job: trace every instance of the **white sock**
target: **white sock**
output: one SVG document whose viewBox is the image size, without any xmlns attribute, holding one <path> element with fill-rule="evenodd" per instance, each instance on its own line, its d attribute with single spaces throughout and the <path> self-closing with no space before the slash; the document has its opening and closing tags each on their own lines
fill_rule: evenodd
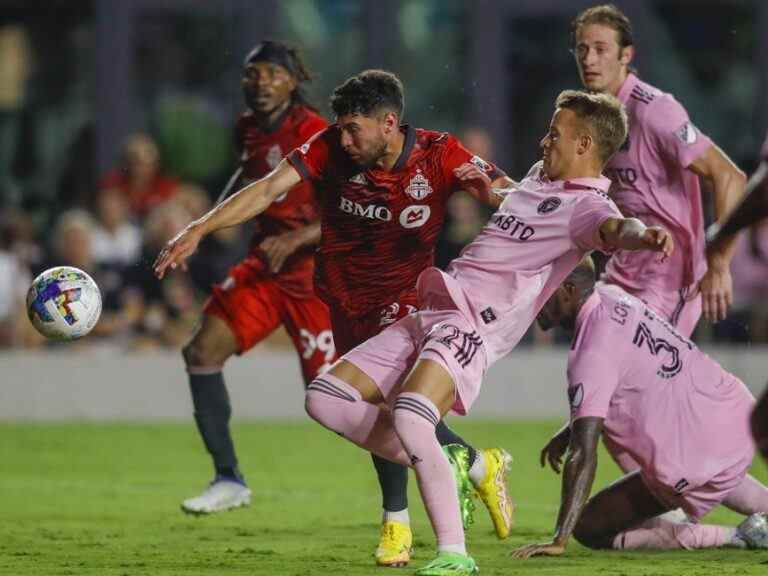
<svg viewBox="0 0 768 576">
<path fill-rule="evenodd" d="M 460 554 L 467 557 L 466 545 L 464 543 L 460 544 L 438 545 L 438 553 L 443 552 L 451 553 L 456 554 Z"/>
<path fill-rule="evenodd" d="M 410 525 L 409 513 L 407 508 L 399 511 L 393 511 L 383 510 L 383 518 L 382 522 L 395 522 L 406 525 Z"/>
<path fill-rule="evenodd" d="M 469 477 L 472 483 L 476 486 L 484 480 L 486 473 L 486 465 L 485 460 L 481 451 L 477 449 L 475 460 L 468 472 Z"/>
</svg>

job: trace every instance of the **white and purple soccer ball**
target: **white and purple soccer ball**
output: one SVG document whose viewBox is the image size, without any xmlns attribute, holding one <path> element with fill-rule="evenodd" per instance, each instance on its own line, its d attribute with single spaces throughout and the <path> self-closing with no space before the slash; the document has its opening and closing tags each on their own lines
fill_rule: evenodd
<svg viewBox="0 0 768 576">
<path fill-rule="evenodd" d="M 28 291 L 26 301 L 28 315 L 32 324 L 41 334 L 50 339 L 66 341 L 81 338 L 90 332 L 96 324 L 100 316 L 102 305 L 101 293 L 97 285 L 91 277 L 81 270 L 73 267 L 62 266 L 49 269 L 40 274 L 33 282 Z"/>
</svg>

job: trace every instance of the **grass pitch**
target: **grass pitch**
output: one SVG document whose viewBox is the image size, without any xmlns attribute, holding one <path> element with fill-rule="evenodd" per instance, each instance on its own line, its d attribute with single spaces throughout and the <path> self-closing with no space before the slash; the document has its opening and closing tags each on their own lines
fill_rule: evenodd
<svg viewBox="0 0 768 576">
<path fill-rule="evenodd" d="M 368 455 L 311 423 L 235 423 L 233 428 L 243 468 L 255 496 L 250 508 L 202 518 L 184 516 L 179 509 L 181 499 L 198 493 L 210 478 L 209 462 L 191 422 L 187 424 L 109 424 L 0 424 L 0 575 L 168 576 L 173 575 L 360 575 L 409 574 L 433 556 L 434 540 L 412 477 L 410 497 L 415 539 L 415 559 L 407 569 L 381 569 L 374 567 L 372 555 L 378 534 L 379 506 L 377 485 Z M 484 575 L 536 574 L 541 575 L 629 575 L 768 574 L 768 552 L 714 550 L 710 551 L 642 553 L 592 552 L 573 542 L 565 558 L 516 561 L 508 553 L 520 544 L 547 538 L 552 530 L 559 501 L 559 476 L 538 466 L 538 452 L 545 441 L 557 428 L 558 422 L 463 422 L 454 418 L 452 426 L 478 446 L 502 445 L 508 448 L 515 458 L 511 485 L 518 506 L 517 527 L 507 542 L 496 541 L 487 515 L 479 502 L 476 524 L 468 534 L 468 545 Z M 617 469 L 602 453 L 596 488 L 617 477 Z M 711 514 L 708 521 L 735 524 L 739 517 L 720 508 Z M 753 472 L 764 481 L 768 478 L 764 464 L 756 463 Z"/>
</svg>

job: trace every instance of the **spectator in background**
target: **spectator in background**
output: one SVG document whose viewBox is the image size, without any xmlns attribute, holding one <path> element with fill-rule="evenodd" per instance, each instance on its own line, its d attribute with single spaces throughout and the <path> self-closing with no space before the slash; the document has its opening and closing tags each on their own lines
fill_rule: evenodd
<svg viewBox="0 0 768 576">
<path fill-rule="evenodd" d="M 21 346 L 32 346 L 41 342 L 42 338 L 31 328 L 31 324 L 26 320 L 25 303 L 26 292 L 32 280 L 29 268 L 22 255 L 23 251 L 17 251 L 18 238 L 8 212 L 0 223 L 0 348 L 5 348 Z"/>
<path fill-rule="evenodd" d="M 121 167 L 114 171 L 109 173 L 102 179 L 100 188 L 114 188 L 123 192 L 128 199 L 132 212 L 137 218 L 142 219 L 147 216 L 151 209 L 173 197 L 179 190 L 180 184 L 176 179 L 163 174 L 161 170 L 159 151 L 155 142 L 148 134 L 138 133 L 128 137 L 124 147 Z"/>
<path fill-rule="evenodd" d="M 453 259 L 457 257 L 463 248 L 478 235 L 485 225 L 491 212 L 480 204 L 464 191 L 458 190 L 447 201 L 445 223 L 436 250 L 435 264 L 443 270 Z M 461 140 L 470 152 L 490 162 L 495 162 L 493 141 L 487 131 L 479 127 L 467 127 L 461 134 Z"/>
<path fill-rule="evenodd" d="M 768 343 L 768 304 L 765 299 L 768 282 L 768 222 L 764 221 L 756 224 L 749 230 L 738 237 L 734 254 L 731 264 L 734 294 L 734 319 L 739 323 L 739 328 L 730 330 L 726 335 L 730 341 L 746 341 L 754 343 Z M 740 327 L 747 325 L 747 333 Z"/>
<path fill-rule="evenodd" d="M 139 294 L 142 302 L 143 312 L 136 344 L 139 348 L 149 348 L 161 346 L 179 347 L 188 341 L 197 322 L 200 302 L 189 274 L 172 272 L 163 283 L 157 282 L 150 265 L 155 254 L 189 222 L 191 215 L 182 202 L 174 200 L 160 205 L 153 209 L 146 218 L 143 229 L 144 243 L 142 251 L 141 265 L 133 268 L 129 280 L 132 290 Z"/>
<path fill-rule="evenodd" d="M 121 270 L 136 263 L 140 256 L 142 242 L 141 235 L 141 229 L 130 220 L 131 211 L 128 200 L 120 190 L 113 188 L 104 188 L 97 192 L 95 211 L 97 220 L 92 239 L 93 258 L 101 265 L 114 269 Z"/>
<path fill-rule="evenodd" d="M 127 337 L 140 318 L 141 310 L 139 301 L 125 286 L 125 278 L 122 271 L 111 269 L 98 262 L 94 251 L 95 238 L 97 233 L 97 224 L 88 212 L 76 209 L 63 213 L 59 218 L 54 228 L 50 250 L 51 260 L 43 268 L 65 265 L 76 267 L 88 273 L 99 286 L 102 297 L 102 315 L 93 332 L 94 336 L 109 337 Z"/>
</svg>

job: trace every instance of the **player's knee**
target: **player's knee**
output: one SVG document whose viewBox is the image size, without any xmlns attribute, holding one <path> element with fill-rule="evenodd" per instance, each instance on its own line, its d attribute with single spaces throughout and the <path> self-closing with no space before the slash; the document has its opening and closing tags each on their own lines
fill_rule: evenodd
<svg viewBox="0 0 768 576">
<path fill-rule="evenodd" d="M 182 356 L 187 367 L 210 367 L 221 366 L 229 356 L 229 354 L 217 349 L 216 345 L 209 339 L 201 336 L 202 333 L 198 333 L 182 349 Z"/>
<path fill-rule="evenodd" d="M 607 549 L 612 547 L 613 535 L 607 535 L 595 529 L 586 522 L 580 520 L 576 525 L 574 529 L 573 536 L 581 545 L 591 549 Z"/>
</svg>

